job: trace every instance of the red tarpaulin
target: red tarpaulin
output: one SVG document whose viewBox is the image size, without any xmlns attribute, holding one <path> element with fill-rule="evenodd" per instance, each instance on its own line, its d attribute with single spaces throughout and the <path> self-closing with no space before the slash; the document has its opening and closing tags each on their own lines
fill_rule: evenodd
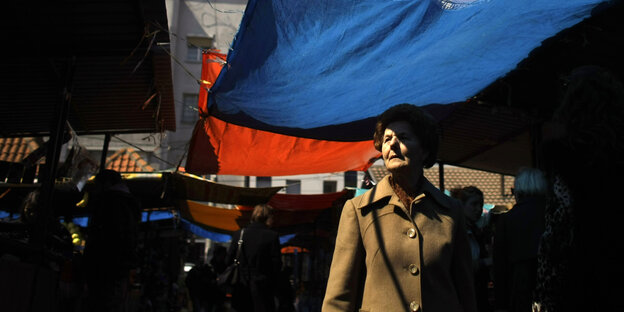
<svg viewBox="0 0 624 312">
<path fill-rule="evenodd" d="M 341 198 L 348 195 L 349 191 L 345 190 L 341 192 L 313 195 L 276 194 L 268 203 L 275 208 L 274 227 L 277 228 L 289 227 L 297 225 L 313 223 L 321 212 L 326 209 L 342 204 L 342 201 L 338 202 Z M 231 209 L 216 207 L 205 203 L 189 200 L 182 200 L 177 203 L 183 218 L 200 225 L 210 230 L 220 232 L 229 233 L 237 230 L 249 223 L 250 218 L 253 207 L 249 206 L 238 206 L 237 209 Z"/>
<path fill-rule="evenodd" d="M 372 141 L 348 142 L 341 142 L 310 139 L 284 135 L 248 128 L 224 122 L 216 118 L 207 117 L 196 125 L 190 147 L 185 169 L 189 172 L 197 174 L 219 174 L 269 176 L 275 176 L 349 171 L 365 171 L 381 155 L 375 150 Z"/>
<path fill-rule="evenodd" d="M 277 210 L 282 211 L 301 211 L 325 209 L 332 206 L 334 202 L 347 194 L 348 190 L 344 190 L 339 192 L 320 194 L 275 194 L 268 203 L 270 205 Z M 241 206 L 237 207 L 241 210 L 251 210 L 254 208 L 250 206 Z"/>
</svg>

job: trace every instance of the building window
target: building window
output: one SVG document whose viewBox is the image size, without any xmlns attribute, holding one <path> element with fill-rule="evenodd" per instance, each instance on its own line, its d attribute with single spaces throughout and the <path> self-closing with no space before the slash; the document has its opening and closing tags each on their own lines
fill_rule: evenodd
<svg viewBox="0 0 624 312">
<path fill-rule="evenodd" d="M 187 61 L 192 62 L 201 62 L 202 54 L 202 49 L 199 47 L 195 46 L 191 44 L 187 44 Z"/>
<path fill-rule="evenodd" d="M 344 183 L 345 187 L 351 187 L 356 188 L 357 186 L 357 172 L 355 171 L 346 171 L 348 172 L 344 172 Z"/>
<path fill-rule="evenodd" d="M 183 99 L 182 120 L 180 120 L 184 123 L 195 123 L 198 118 L 198 112 L 197 108 L 198 104 L 198 94 L 184 94 Z"/>
<path fill-rule="evenodd" d="M 256 177 L 256 187 L 271 187 L 271 181 L 272 181 L 271 177 Z"/>
<path fill-rule="evenodd" d="M 337 191 L 337 181 L 323 181 L 323 193 L 332 193 Z"/>
<path fill-rule="evenodd" d="M 301 192 L 301 180 L 286 180 L 286 194 L 300 194 Z"/>
<path fill-rule="evenodd" d="M 186 58 L 187 62 L 197 63 L 202 61 L 202 51 L 206 49 L 210 49 L 214 47 L 213 38 L 202 36 L 189 35 L 187 38 L 187 53 Z"/>
</svg>

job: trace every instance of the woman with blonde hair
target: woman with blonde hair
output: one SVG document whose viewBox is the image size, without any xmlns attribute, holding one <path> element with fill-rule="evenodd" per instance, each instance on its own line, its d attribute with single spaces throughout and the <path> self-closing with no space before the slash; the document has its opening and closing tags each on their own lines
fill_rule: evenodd
<svg viewBox="0 0 624 312">
<path fill-rule="evenodd" d="M 265 203 L 254 207 L 249 225 L 234 233 L 231 244 L 228 249 L 227 264 L 234 263 L 237 252 L 238 243 L 242 243 L 240 256 L 235 260 L 239 262 L 240 283 L 234 287 L 232 295 L 232 306 L 238 311 L 253 311 L 257 312 L 270 311 L 276 311 L 275 300 L 281 266 L 280 246 L 278 233 L 270 228 L 273 221 L 273 208 Z"/>
</svg>

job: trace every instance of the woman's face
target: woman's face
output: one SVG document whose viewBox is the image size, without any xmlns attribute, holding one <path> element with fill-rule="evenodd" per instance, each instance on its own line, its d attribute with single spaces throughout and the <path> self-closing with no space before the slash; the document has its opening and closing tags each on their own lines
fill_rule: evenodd
<svg viewBox="0 0 624 312">
<path fill-rule="evenodd" d="M 464 205 L 464 209 L 465 213 L 466 216 L 469 221 L 474 223 L 478 221 L 481 216 L 483 212 L 483 200 L 478 196 L 470 196 L 466 201 Z"/>
<path fill-rule="evenodd" d="M 416 169 L 422 169 L 424 160 L 427 157 L 428 153 L 422 149 L 418 138 L 407 121 L 396 121 L 389 123 L 385 130 L 382 142 L 382 157 L 387 168 L 391 173 L 404 172 L 409 173 Z"/>
</svg>

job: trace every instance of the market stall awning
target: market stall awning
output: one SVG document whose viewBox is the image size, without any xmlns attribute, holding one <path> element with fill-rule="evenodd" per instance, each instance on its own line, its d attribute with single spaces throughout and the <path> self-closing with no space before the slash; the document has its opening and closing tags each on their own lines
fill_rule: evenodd
<svg viewBox="0 0 624 312">
<path fill-rule="evenodd" d="M 290 211 L 295 212 L 326 209 L 333 206 L 335 202 L 350 193 L 346 190 L 343 191 L 330 193 L 318 194 L 283 194 L 279 193 L 274 195 L 270 200 L 268 204 L 278 211 Z M 253 207 L 238 206 L 240 210 L 246 210 L 251 211 Z"/>
<path fill-rule="evenodd" d="M 392 105 L 409 102 L 429 110 L 440 108 L 431 103 L 448 104 L 464 102 L 510 71 L 544 40 L 590 16 L 592 9 L 602 2 L 598 0 L 517 1 L 441 0 L 419 1 L 371 1 L 333 0 L 306 2 L 250 0 L 248 4 L 239 29 L 224 66 L 200 109 L 206 121 L 195 129 L 194 145 L 189 152 L 188 171 L 195 173 L 229 173 L 232 168 L 225 155 L 231 155 L 231 150 L 248 151 L 255 157 L 261 155 L 267 159 L 262 164 L 238 170 L 236 174 L 253 175 L 303 174 L 299 158 L 284 162 L 282 150 L 298 150 L 292 145 L 279 143 L 280 150 L 267 142 L 281 142 L 278 135 L 352 145 L 360 152 L 350 152 L 348 157 L 361 158 L 350 162 L 344 161 L 340 170 L 317 163 L 322 157 L 314 157 L 315 153 L 337 153 L 345 147 L 326 147 L 309 152 L 308 168 L 317 172 L 343 171 L 367 167 L 372 147 L 362 143 L 372 138 L 374 117 Z M 252 139 L 229 145 L 228 132 L 242 126 Z M 251 133 L 258 131 L 276 136 L 275 141 Z M 522 131 L 506 129 L 500 139 Z M 228 126 L 214 126 L 221 122 Z M 437 118 L 448 116 L 449 111 Z"/>
<path fill-rule="evenodd" d="M 307 195 L 283 194 L 277 194 L 267 203 L 274 208 L 274 222 L 273 227 L 279 231 L 286 229 L 290 230 L 299 225 L 309 224 L 314 223 L 317 217 L 325 210 L 342 204 L 349 191 L 344 190 L 340 192 L 323 194 Z M 182 200 L 177 203 L 182 217 L 187 220 L 210 231 L 224 233 L 231 233 L 245 226 L 249 223 L 253 207 L 247 206 L 240 206 L 235 209 L 231 209 L 219 207 L 203 202 L 188 200 Z"/>
<path fill-rule="evenodd" d="M 217 118 L 207 117 L 198 122 L 195 127 L 185 168 L 187 171 L 200 174 L 213 173 L 239 175 L 272 176 L 360 170 L 366 170 L 380 154 L 374 149 L 372 140 L 368 140 L 356 142 L 345 142 L 322 140 L 285 135 L 254 129 L 225 122 Z"/>
<path fill-rule="evenodd" d="M 172 196 L 178 199 L 210 202 L 223 204 L 246 205 L 254 205 L 268 202 L 282 187 L 253 188 L 232 186 L 211 181 L 194 175 L 178 172 L 168 174 L 173 192 Z"/>
</svg>

